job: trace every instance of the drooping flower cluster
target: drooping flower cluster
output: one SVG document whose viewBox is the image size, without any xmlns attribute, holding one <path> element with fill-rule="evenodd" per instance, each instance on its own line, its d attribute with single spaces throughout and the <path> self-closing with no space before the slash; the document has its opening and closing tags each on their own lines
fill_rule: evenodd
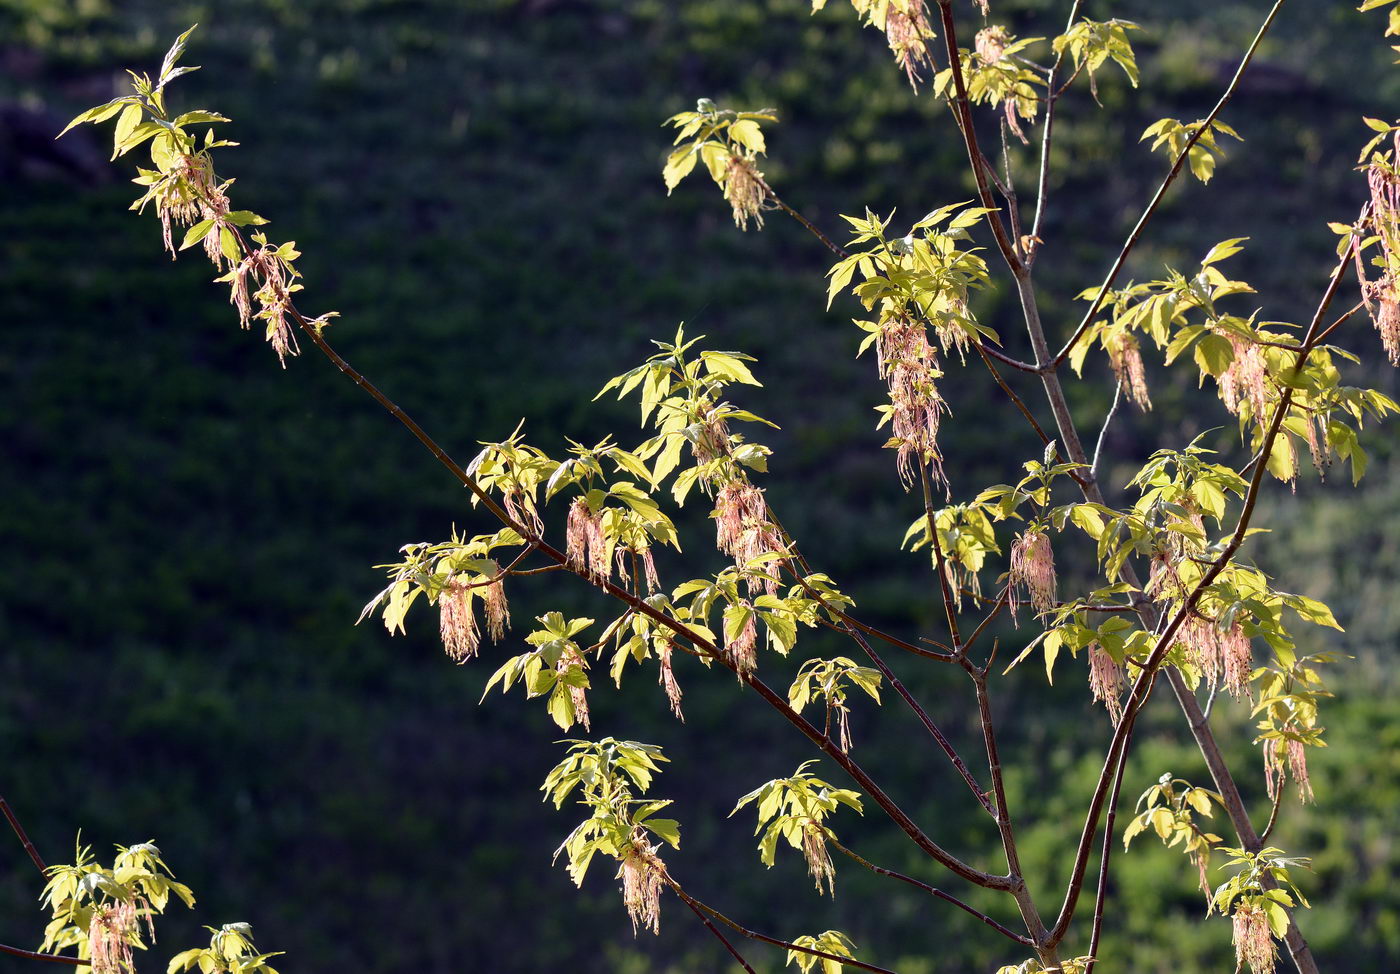
<svg viewBox="0 0 1400 974">
<path fill-rule="evenodd" d="M 593 514 L 586 499 L 580 496 L 575 499 L 570 508 L 566 525 L 566 557 L 574 570 L 596 581 L 606 580 L 610 575 L 610 562 L 607 542 L 602 530 L 601 513 Z"/>
<path fill-rule="evenodd" d="M 668 639 L 658 650 L 659 662 L 659 674 L 658 681 L 665 691 L 673 714 L 679 719 L 684 721 L 681 705 L 682 697 L 682 692 L 674 673 L 672 661 L 673 645 Z"/>
<path fill-rule="evenodd" d="M 1265 910 L 1254 903 L 1242 901 L 1236 908 L 1232 916 L 1233 938 L 1237 960 L 1237 970 L 1242 970 L 1247 963 L 1253 974 L 1274 974 L 1277 952 Z"/>
<path fill-rule="evenodd" d="M 930 24 L 924 0 L 904 0 L 903 4 L 895 0 L 887 8 L 884 27 L 888 43 L 898 65 L 905 73 L 912 87 L 917 91 L 922 69 L 933 70 L 933 58 L 927 42 L 936 36 Z"/>
<path fill-rule="evenodd" d="M 1043 529 L 1031 527 L 1016 538 L 1011 548 L 1009 605 L 1014 615 L 1020 605 L 1029 603 L 1037 614 L 1048 612 L 1054 607 L 1056 600 L 1056 576 L 1052 550 L 1048 534 Z"/>
<path fill-rule="evenodd" d="M 825 828 L 813 822 L 806 825 L 803 834 L 803 855 L 819 895 L 822 891 L 824 882 L 829 895 L 834 895 L 834 882 L 835 870 L 827 845 Z"/>
<path fill-rule="evenodd" d="M 575 719 L 587 730 L 591 729 L 586 687 L 569 684 L 568 689 L 575 714 Z M 585 667 L 586 663 L 571 644 L 566 646 L 555 665 L 555 669 L 561 678 L 572 669 Z"/>
<path fill-rule="evenodd" d="M 216 220 L 213 231 L 205 236 L 203 243 L 206 254 L 217 269 L 222 269 L 224 258 L 220 245 L 222 218 L 228 214 L 228 198 L 216 184 L 210 161 L 202 155 L 183 155 L 156 198 L 157 215 L 161 224 L 163 244 L 174 260 L 178 254 L 173 235 L 174 226 L 189 227 L 203 219 Z"/>
<path fill-rule="evenodd" d="M 1379 157 L 1373 159 L 1367 170 L 1371 201 L 1370 221 L 1380 242 L 1383 273 L 1377 281 L 1368 281 L 1359 252 L 1356 264 L 1363 297 L 1392 365 L 1400 365 L 1400 279 L 1396 272 L 1400 265 L 1400 176 L 1394 167 L 1400 160 L 1400 132 L 1395 138 L 1395 152 L 1390 163 Z"/>
<path fill-rule="evenodd" d="M 757 631 L 754 612 L 749 612 L 745 625 L 732 638 L 726 637 L 725 653 L 729 660 L 735 667 L 741 677 L 753 671 L 757 665 Z M 753 608 L 746 600 L 741 600 L 738 604 L 746 608 Z"/>
<path fill-rule="evenodd" d="M 1102 703 L 1106 706 L 1112 722 L 1116 726 L 1120 721 L 1122 714 L 1121 694 L 1125 688 L 1126 681 L 1121 666 L 1097 643 L 1093 643 L 1089 649 L 1089 683 L 1093 699 Z"/>
<path fill-rule="evenodd" d="M 479 632 L 476 619 L 471 604 L 472 592 L 464 577 L 458 576 L 448 581 L 438 597 L 440 620 L 440 634 L 444 649 L 448 657 L 459 663 L 477 655 L 479 644 Z"/>
<path fill-rule="evenodd" d="M 636 935 L 638 928 L 648 929 L 655 934 L 659 933 L 660 893 L 665 883 L 666 871 L 664 864 L 655 853 L 655 846 L 648 842 L 644 832 L 638 828 L 633 834 L 631 847 L 621 861 L 618 876 L 622 881 L 623 901 Z"/>
<path fill-rule="evenodd" d="M 437 597 L 440 620 L 440 634 L 444 649 L 449 658 L 460 663 L 478 655 L 480 632 L 472 604 L 473 598 L 479 595 L 485 606 L 487 632 L 493 643 L 501 640 L 510 626 L 509 607 L 505 592 L 503 575 L 497 575 L 485 583 L 469 583 L 467 575 L 457 575 L 450 577 Z"/>
<path fill-rule="evenodd" d="M 881 377 L 887 381 L 891 403 L 892 445 L 896 445 L 900 477 L 906 488 L 916 481 L 917 463 L 929 462 L 936 481 L 943 479 L 937 440 L 941 415 L 947 409 L 936 387 L 936 380 L 941 374 L 937 368 L 936 352 L 928 340 L 925 326 L 908 316 L 898 316 L 882 323 L 876 337 L 878 365 Z"/>
<path fill-rule="evenodd" d="M 716 545 L 719 550 L 733 558 L 737 567 L 741 569 L 760 556 L 772 553 L 785 554 L 786 548 L 779 532 L 769 516 L 762 491 L 745 481 L 735 478 L 717 492 L 713 514 L 716 524 Z M 763 566 L 764 578 L 748 577 L 750 591 L 762 586 L 770 595 L 777 592 L 776 573 L 782 562 L 780 558 Z"/>
<path fill-rule="evenodd" d="M 134 970 L 133 943 L 136 937 L 139 916 L 143 911 L 137 908 L 144 905 L 139 896 L 113 904 L 94 908 L 88 930 L 92 974 L 131 974 Z M 154 940 L 154 932 L 148 908 L 144 912 L 147 930 Z"/>
<path fill-rule="evenodd" d="M 1120 388 L 1138 408 L 1145 411 L 1152 408 L 1145 377 L 1144 366 L 1138 339 L 1131 334 L 1125 332 L 1108 342 L 1109 359 Z"/>
<path fill-rule="evenodd" d="M 1267 789 L 1270 800 L 1276 800 L 1288 777 L 1293 779 L 1299 789 L 1299 800 L 1306 803 L 1313 800 L 1313 792 L 1310 785 L 1307 765 L 1306 746 L 1302 741 L 1289 738 L 1267 738 L 1262 743 Z"/>
<path fill-rule="evenodd" d="M 725 199 L 730 202 L 735 223 L 740 230 L 746 230 L 751 219 L 759 230 L 763 227 L 763 209 L 768 197 L 768 189 L 762 174 L 756 167 L 753 160 L 740 155 L 731 155 L 726 168 L 723 191 Z"/>
<path fill-rule="evenodd" d="M 1238 415 L 1241 403 L 1247 401 L 1251 408 L 1251 414 L 1256 422 L 1262 422 L 1267 413 L 1268 394 L 1267 371 L 1262 346 L 1226 329 L 1223 333 L 1230 343 L 1233 351 L 1232 360 L 1218 379 L 1219 392 L 1223 403 L 1232 415 Z"/>
<path fill-rule="evenodd" d="M 1193 612 L 1184 621 L 1177 635 L 1177 642 L 1185 651 L 1188 661 L 1200 671 L 1205 682 L 1213 687 L 1223 680 L 1225 688 L 1234 696 L 1239 697 L 1249 694 L 1249 677 L 1252 665 L 1251 643 L 1238 619 L 1223 630 L 1216 623 Z"/>
<path fill-rule="evenodd" d="M 488 633 L 493 643 L 499 643 L 504 637 L 504 632 L 510 628 L 509 606 L 504 587 L 503 576 L 498 573 L 484 588 L 483 596 L 487 621 Z"/>
<path fill-rule="evenodd" d="M 278 248 L 266 245 L 251 251 L 231 269 L 225 280 L 231 279 L 231 302 L 238 311 L 241 326 L 246 330 L 255 316 L 267 321 L 266 338 L 277 354 L 284 368 L 287 355 L 296 355 L 299 351 L 294 335 L 288 323 L 291 300 L 284 262 L 278 254 Z M 257 286 L 250 299 L 250 280 Z M 255 315 L 252 306 L 254 300 L 260 308 Z M 217 240 L 218 232 L 204 238 Z"/>
</svg>

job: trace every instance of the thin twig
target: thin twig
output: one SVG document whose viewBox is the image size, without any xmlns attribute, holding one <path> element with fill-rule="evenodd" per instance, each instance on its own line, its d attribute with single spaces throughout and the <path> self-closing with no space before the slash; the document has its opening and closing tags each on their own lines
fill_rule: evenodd
<svg viewBox="0 0 1400 974">
<path fill-rule="evenodd" d="M 999 249 L 1008 265 L 1018 275 L 1023 272 L 1023 266 L 1000 218 L 987 182 L 987 163 L 979 147 L 967 92 L 950 0 L 938 0 L 945 46 L 954 83 L 954 108 L 977 186 L 978 195 Z"/>
<path fill-rule="evenodd" d="M 705 913 L 694 903 L 687 899 L 683 901 L 687 906 L 700 920 L 704 925 L 723 945 L 732 957 L 750 974 L 756 974 L 754 969 L 739 952 L 725 935 L 719 930 Z"/>
<path fill-rule="evenodd" d="M 1118 803 L 1131 741 L 1131 730 L 1120 755 L 1106 817 L 1095 905 L 1092 922 L 1086 974 L 1090 974 L 1097 960 L 1107 893 L 1109 866 L 1115 835 L 1114 830 Z"/>
<path fill-rule="evenodd" d="M 41 874 L 47 876 L 47 868 L 45 862 L 40 856 L 14 812 L 3 796 L 0 796 L 0 811 L 9 823 L 33 863 Z"/>
<path fill-rule="evenodd" d="M 989 916 L 977 910 L 956 897 L 920 880 L 870 862 L 842 844 L 832 836 L 827 835 L 827 843 L 872 872 L 891 878 L 918 888 L 963 910 L 1017 943 L 1027 946 L 1034 946 L 1029 937 L 1016 933 Z"/>
<path fill-rule="evenodd" d="M 1096 480 L 1099 463 L 1108 429 L 1120 405 L 1122 396 L 1122 387 L 1121 383 L 1116 382 L 1113 400 L 1105 418 L 1096 442 L 1095 449 L 1090 467 L 1090 477 Z"/>
<path fill-rule="evenodd" d="M 666 875 L 665 880 L 671 889 L 694 910 L 702 911 L 746 938 L 788 950 L 838 962 L 844 965 L 881 974 L 896 974 L 888 969 L 831 953 L 814 948 L 804 947 L 750 930 L 708 905 L 691 896 L 673 879 Z"/>
</svg>

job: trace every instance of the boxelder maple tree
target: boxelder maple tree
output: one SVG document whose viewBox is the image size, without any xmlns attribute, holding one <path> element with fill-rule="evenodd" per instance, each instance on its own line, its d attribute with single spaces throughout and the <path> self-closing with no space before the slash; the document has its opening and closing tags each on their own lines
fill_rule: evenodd
<svg viewBox="0 0 1400 974">
<path fill-rule="evenodd" d="M 1101 282 L 1079 293 L 1086 310 L 1055 348 L 1041 318 L 1033 271 L 1043 240 L 1056 105 L 1119 74 L 1138 85 L 1132 22 L 1087 20 L 1078 0 L 1066 3 L 1058 37 L 1016 37 L 984 0 L 851 0 L 856 18 L 882 34 L 909 83 L 944 102 L 965 148 L 977 198 L 938 207 L 908 226 L 868 210 L 845 218 L 851 238 L 840 243 L 780 197 L 761 170 L 774 110 L 732 111 L 707 99 L 668 120 L 677 134 L 661 175 L 668 190 L 699 170 L 719 186 L 741 230 L 777 211 L 796 220 L 834 254 L 827 303 L 850 291 L 869 316 L 855 323 L 889 397 L 879 416 L 899 484 L 914 498 L 906 545 L 927 552 L 945 627 L 936 637 L 903 638 L 862 621 L 834 566 L 810 564 L 759 486 L 770 450 L 747 433 L 768 423 L 737 402 L 742 386 L 758 384 L 745 353 L 709 349 L 680 330 L 644 362 L 605 383 L 602 392 L 637 398 L 651 435 L 629 450 L 610 437 L 554 458 L 515 432 L 461 464 L 334 350 L 326 335 L 335 313 L 303 314 L 295 243 L 273 243 L 255 212 L 235 209 L 213 162 L 219 113 L 166 107 L 189 33 L 178 38 L 155 77 L 132 73 L 131 92 L 79 115 L 71 125 L 115 119 L 114 159 L 145 147 L 135 210 L 154 209 L 170 255 L 202 245 L 245 329 L 257 325 L 283 364 L 308 341 L 419 439 L 496 523 L 493 530 L 404 547 L 365 613 L 402 632 L 414 602 L 436 607 L 446 655 L 465 663 L 512 630 L 506 589 L 540 573 L 565 573 L 613 598 L 618 615 L 602 622 L 549 611 L 524 638 L 526 650 L 499 663 L 484 687 L 541 698 L 558 727 L 591 733 L 589 703 L 602 667 L 616 684 L 636 668 L 652 672 L 674 716 L 683 716 L 682 681 L 729 673 L 744 697 L 769 708 L 814 746 L 818 757 L 738 798 L 735 813 L 756 814 L 760 861 L 771 865 L 783 846 L 803 856 L 818 894 L 834 893 L 837 862 L 873 871 L 972 914 L 1025 960 L 1002 971 L 1090 971 L 1099 950 L 1123 775 L 1137 716 L 1160 679 L 1176 698 L 1210 772 L 1209 787 L 1166 774 L 1140 797 L 1121 839 L 1151 832 L 1186 855 L 1211 914 L 1231 917 L 1238 966 L 1273 972 L 1281 940 L 1300 972 L 1317 970 L 1295 912 L 1308 904 L 1294 882 L 1306 861 L 1267 844 L 1288 792 L 1308 801 L 1307 749 L 1322 745 L 1320 656 L 1299 656 L 1289 628 L 1298 621 L 1338 627 L 1324 604 L 1281 590 L 1244 557 L 1262 489 L 1340 459 L 1363 476 L 1362 423 L 1398 410 L 1385 394 L 1343 384 L 1342 370 L 1359 359 L 1333 342 L 1368 313 L 1393 364 L 1400 356 L 1400 126 L 1368 118 L 1357 214 L 1336 214 L 1337 262 L 1311 314 L 1300 322 L 1261 321 L 1239 297 L 1254 290 L 1225 270 L 1243 240 L 1220 241 L 1194 265 L 1142 283 L 1123 282 L 1121 273 L 1169 190 L 1184 172 L 1207 183 L 1233 130 L 1221 116 L 1286 0 L 1273 2 L 1211 113 L 1193 122 L 1164 117 L 1142 135 L 1166 156 L 1168 170 Z M 686 907 L 745 971 L 744 940 L 780 947 L 801 971 L 881 970 L 840 930 L 771 936 L 751 930 L 693 896 L 662 858 L 682 827 L 650 793 L 667 759 L 654 745 L 605 737 L 573 739 L 542 787 L 549 802 L 586 811 L 555 854 L 580 885 L 599 856 L 613 863 L 633 930 L 658 932 L 667 893 Z M 1105 707 L 1107 744 L 1058 905 L 1034 900 L 1021 867 L 990 703 L 999 676 L 1034 653 L 1051 669 L 1082 658 L 1090 695 Z M 194 904 L 151 843 L 119 848 L 109 867 L 80 845 L 71 864 L 48 867 L 3 799 L 0 805 L 45 881 L 42 900 L 53 916 L 38 952 L 2 946 L 4 953 L 113 973 L 130 970 L 172 896 Z M 1106 485 L 1067 404 L 1063 383 L 1101 353 L 1117 381 L 1113 407 L 1152 408 L 1143 359 L 1148 350 L 1197 375 L 1238 421 L 1240 454 L 1224 463 L 1198 440 L 1155 452 L 1127 483 Z M 856 759 L 849 714 L 892 697 L 911 710 L 931 738 L 930 760 L 949 762 L 994 826 L 1005 868 L 990 872 L 955 855 L 901 809 Z M 938 444 L 941 424 L 956 421 L 939 391 L 945 369 L 972 367 L 1043 442 L 1041 455 L 1008 463 L 1019 480 L 980 488 L 962 482 Z M 1006 895 L 1019 919 L 998 921 L 945 890 L 871 862 L 837 836 L 844 816 L 878 813 L 956 881 Z M 972 769 L 884 657 L 962 671 L 984 742 L 985 769 Z M 717 548 L 733 562 L 714 575 L 662 580 L 653 550 L 681 543 L 668 511 L 689 502 L 711 508 Z M 176 954 L 168 970 L 272 971 L 244 923 L 212 928 L 210 945 Z M 1220 690 L 1257 719 L 1258 766 L 1229 768 L 1207 719 Z M 1015 359 L 970 307 L 974 291 L 1013 289 L 1034 358 Z M 1056 567 L 1087 536 L 1094 585 L 1069 591 Z M 1242 799 L 1236 776 L 1263 773 L 1271 803 L 1262 832 Z M 1040 142 L 1030 200 L 1018 196 L 1011 143 Z M 1000 661 L 988 627 L 1009 617 L 1028 637 L 1018 658 Z M 809 656 L 804 631 L 823 627 L 850 641 L 849 656 Z M 764 683 L 765 655 L 802 656 L 786 693 Z M 1400 34 L 1397 0 L 1366 0 L 1361 11 L 1388 7 L 1388 34 Z M 1013 372 L 1039 384 L 1042 403 L 1013 389 Z M 1222 810 L 1224 838 L 1202 823 Z M 1096 878 L 1088 869 L 1101 833 Z"/>
</svg>

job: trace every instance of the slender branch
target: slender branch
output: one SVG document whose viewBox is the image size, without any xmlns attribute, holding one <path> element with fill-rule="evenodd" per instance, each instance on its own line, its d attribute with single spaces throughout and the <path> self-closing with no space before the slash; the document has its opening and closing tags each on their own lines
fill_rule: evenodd
<svg viewBox="0 0 1400 974">
<path fill-rule="evenodd" d="M 1097 438 L 1095 449 L 1090 466 L 1090 477 L 1096 480 L 1099 463 L 1108 429 L 1120 405 L 1122 397 L 1122 383 L 1115 383 L 1114 397 Z"/>
<path fill-rule="evenodd" d="M 967 93 L 950 0 L 938 0 L 946 51 L 954 83 L 954 108 L 975 180 L 981 205 L 987 210 L 986 218 L 1003 258 L 1016 274 L 1024 273 L 1024 269 L 1013 242 L 1008 238 L 1006 230 L 997 214 L 998 209 L 988 186 L 985 159 L 979 147 Z"/>
<path fill-rule="evenodd" d="M 0 811 L 9 823 L 33 863 L 41 874 L 47 876 L 47 868 L 17 817 L 4 797 L 0 795 Z"/>
<path fill-rule="evenodd" d="M 1276 0 L 1247 50 L 1232 79 L 1213 109 L 1188 139 L 1159 188 L 1126 240 L 1090 307 L 1073 335 L 1049 364 L 1056 368 L 1065 360 L 1096 317 L 1131 253 L 1183 167 L 1191 150 L 1210 128 L 1214 121 L 1228 104 L 1237 90 L 1245 72 L 1286 0 Z"/>
<path fill-rule="evenodd" d="M 914 713 L 945 754 L 986 811 L 995 815 L 992 805 L 958 753 L 907 688 L 859 633 L 851 631 L 850 635 L 861 647 L 885 678 Z"/>
<path fill-rule="evenodd" d="M 1036 256 L 1040 251 L 1040 232 L 1046 211 L 1046 201 L 1050 195 L 1050 142 L 1054 135 L 1054 107 L 1064 93 L 1079 75 L 1079 69 L 1075 69 L 1074 73 L 1059 91 L 1055 89 L 1054 82 L 1064 60 L 1065 49 L 1061 48 L 1046 76 L 1046 124 L 1043 136 L 1040 136 L 1040 175 L 1036 182 L 1036 215 L 1030 223 L 1030 238 L 1026 247 L 1026 267 L 1036 263 Z M 1075 0 L 1070 6 L 1070 16 L 1065 21 L 1064 28 L 1067 33 L 1078 19 L 1082 0 Z"/>
<path fill-rule="evenodd" d="M 935 554 L 935 565 L 943 607 L 950 634 L 950 638 L 955 656 L 961 657 L 964 652 L 957 619 L 956 601 L 948 579 L 947 564 L 938 534 L 935 510 L 933 504 L 931 486 L 927 463 L 921 460 L 919 466 L 927 527 L 932 547 Z"/>
<path fill-rule="evenodd" d="M 814 948 L 804 947 L 750 930 L 708 905 L 692 897 L 673 879 L 666 875 L 665 880 L 670 888 L 693 910 L 702 911 L 746 938 L 786 949 L 837 962 L 850 967 L 885 974 L 896 974 L 888 969 L 831 953 Z"/>
<path fill-rule="evenodd" d="M 778 209 L 790 216 L 817 238 L 821 243 L 838 256 L 844 258 L 849 256 L 848 252 L 833 241 L 821 230 L 804 216 L 781 199 L 772 189 L 765 180 L 759 179 L 760 184 L 768 200 L 772 202 Z"/>
<path fill-rule="evenodd" d="M 1272 804 L 1270 815 L 1265 828 L 1259 836 L 1258 841 L 1261 847 L 1266 843 L 1276 824 L 1284 791 L 1284 787 L 1280 784 L 1276 791 Z"/>
<path fill-rule="evenodd" d="M 1022 879 L 1023 875 L 1005 791 L 1004 780 L 986 683 L 986 671 L 975 668 L 964 656 L 963 665 L 973 681 L 979 710 L 979 724 L 982 730 L 989 768 L 993 785 L 996 808 L 996 819 L 1010 875 L 1018 880 L 1018 886 L 1012 891 L 1031 939 L 1042 959 L 1047 965 L 1055 959 L 1055 942 L 1049 939 L 1045 926 Z"/>
<path fill-rule="evenodd" d="M 1010 589 L 1009 583 L 1003 590 L 1002 594 L 996 601 L 992 609 L 977 626 L 966 640 L 964 647 L 964 654 L 970 651 L 975 645 L 986 628 L 1000 613 L 1007 606 Z"/>
<path fill-rule="evenodd" d="M 68 965 L 78 967 L 89 967 L 93 961 L 60 955 L 42 953 L 0 944 L 0 954 L 4 954 L 32 960 Z"/>
<path fill-rule="evenodd" d="M 1114 832 L 1117 808 L 1131 741 L 1131 731 L 1120 754 L 1106 817 L 1097 889 L 1086 968 L 1086 974 L 1090 974 L 1096 964 L 1102 928 L 1102 924 L 1107 897 L 1107 889 L 1110 860 L 1115 836 Z"/>
<path fill-rule="evenodd" d="M 990 357 L 1015 370 L 1033 374 L 1037 374 L 1041 371 L 1038 366 L 1017 359 L 987 344 L 979 339 L 974 345 L 980 353 Z M 1019 401 L 1018 397 L 1003 385 L 1003 389 L 1012 397 L 1014 401 Z"/>
<path fill-rule="evenodd" d="M 710 919 L 700 908 L 697 904 L 687 899 L 682 900 L 700 920 L 705 927 L 719 940 L 730 954 L 749 974 L 756 974 L 755 970 L 743 957 L 724 934 L 714 924 Z"/>
<path fill-rule="evenodd" d="M 1012 940 L 1025 946 L 1035 946 L 1030 938 L 1022 934 L 1016 933 L 989 916 L 977 910 L 956 897 L 920 880 L 869 862 L 828 834 L 827 843 L 872 872 L 909 884 L 951 904 L 968 913 Z"/>
</svg>

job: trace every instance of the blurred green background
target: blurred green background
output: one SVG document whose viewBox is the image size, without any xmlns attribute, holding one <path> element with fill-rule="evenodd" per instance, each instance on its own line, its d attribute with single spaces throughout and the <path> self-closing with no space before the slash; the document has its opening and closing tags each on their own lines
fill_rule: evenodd
<svg viewBox="0 0 1400 974">
<path fill-rule="evenodd" d="M 128 214 L 130 161 L 107 165 L 102 131 L 51 139 L 73 113 L 114 95 L 127 65 L 151 71 L 176 33 L 199 21 L 173 102 L 231 115 L 220 172 L 239 179 L 232 196 L 305 251 L 306 310 L 343 312 L 330 334 L 341 351 L 463 459 L 525 418 L 532 441 L 552 451 L 637 424 L 632 406 L 588 401 L 605 379 L 638 361 L 678 323 L 757 356 L 765 388 L 743 391 L 743 404 L 778 421 L 768 494 L 813 561 L 858 598 L 863 616 L 907 635 L 939 631 L 924 561 L 892 552 L 919 505 L 902 491 L 872 421 L 881 392 L 844 304 L 824 313 L 827 252 L 789 220 L 741 235 L 713 187 L 697 176 L 667 199 L 658 174 L 670 138 L 658 125 L 699 98 L 778 110 L 766 172 L 780 194 L 831 233 L 866 205 L 905 221 L 971 194 L 956 133 L 936 102 L 912 95 L 879 38 L 838 2 L 814 18 L 805 0 L 70 0 L 0 0 L 0 552 L 0 786 L 50 861 L 65 861 L 77 830 L 99 850 L 154 837 L 201 903 L 166 922 L 150 969 L 203 938 L 197 924 L 249 920 L 263 949 L 288 950 L 283 970 L 677 972 L 726 970 L 709 936 L 669 897 L 660 938 L 634 938 L 604 866 L 577 892 L 548 856 L 575 821 L 538 801 L 537 784 L 561 753 L 542 706 L 513 696 L 476 706 L 491 662 L 456 669 L 442 656 L 429 612 L 411 614 L 407 638 L 351 623 L 399 545 L 488 525 L 426 452 L 324 361 L 310 354 L 281 370 L 257 337 L 242 333 L 202 259 L 165 260 L 154 220 Z M 1372 473 L 1359 492 L 1305 474 L 1295 494 L 1275 485 L 1255 554 L 1282 586 L 1330 601 L 1349 632 L 1305 639 L 1356 658 L 1334 668 L 1327 748 L 1311 757 L 1317 805 L 1286 804 L 1276 842 L 1315 861 L 1302 922 L 1326 970 L 1391 971 L 1400 960 L 1396 665 L 1400 547 L 1393 431 L 1371 432 Z M 1291 1 L 1225 119 L 1244 135 L 1210 185 L 1178 188 L 1130 268 L 1137 279 L 1195 261 L 1219 238 L 1251 236 L 1232 270 L 1257 286 L 1266 317 L 1305 319 L 1332 263 L 1329 220 L 1350 221 L 1366 192 L 1353 167 L 1365 116 L 1394 117 L 1400 84 L 1380 18 L 1329 0 Z M 814 896 L 798 856 L 758 866 L 748 814 L 725 820 L 734 798 L 810 756 L 793 732 L 723 677 L 680 663 L 687 723 L 676 724 L 649 678 L 593 694 L 594 733 L 660 743 L 674 759 L 654 791 L 676 799 L 685 841 L 667 864 L 695 895 L 777 937 L 842 928 L 869 959 L 909 974 L 986 970 L 1022 959 L 968 916 L 846 867 L 834 901 Z M 1063 105 L 1040 281 L 1051 336 L 1069 335 L 1077 291 L 1095 282 L 1166 166 L 1135 139 L 1155 118 L 1204 116 L 1268 5 L 1259 0 L 1086 3 L 1090 16 L 1136 19 L 1142 89 L 1107 70 L 1097 109 L 1081 87 Z M 1109 727 L 1082 687 L 1082 660 L 1048 688 L 1037 665 L 1013 671 L 996 696 L 1029 875 L 1047 905 L 1063 878 Z M 1189 864 L 1144 837 L 1116 865 L 1102 970 L 1230 970 L 1229 923 L 1205 921 Z M 998 869 L 994 830 L 907 714 L 892 706 L 854 714 L 857 754 L 915 818 L 956 853 Z M 1011 477 L 1038 448 L 976 370 L 950 370 L 944 445 L 956 495 Z M 1109 472 L 1119 484 L 1148 454 L 1229 419 L 1182 374 L 1151 368 L 1155 412 L 1114 421 Z M 1163 698 L 1148 709 L 1124 788 L 1127 805 L 1164 770 L 1207 783 L 1176 708 Z M 943 885 L 1010 922 L 1010 902 L 973 894 L 934 871 L 877 819 L 843 816 L 836 831 L 868 858 Z M 0 859 L 0 942 L 35 946 L 42 930 L 36 878 L 16 843 Z M 969 759 L 979 747 L 965 686 L 945 671 L 895 662 Z M 549 576 L 512 588 L 517 631 L 546 609 L 607 618 L 583 587 Z M 1223 703 L 1213 717 L 1258 817 L 1268 814 L 1246 707 Z M 1024 36 L 1056 33 L 1067 2 L 993 0 L 994 14 Z M 691 562 L 663 561 L 671 582 L 720 567 L 695 504 L 685 511 Z M 1355 381 L 1397 391 L 1370 326 L 1359 319 L 1341 341 L 1364 354 Z M 1112 391 L 1106 367 L 1092 366 L 1070 390 L 1085 427 L 1096 427 Z M 1029 356 L 1006 292 L 989 292 L 977 308 L 1017 355 Z M 850 652 L 829 634 L 807 633 L 804 655 Z M 746 948 L 759 970 L 777 971 L 781 955 Z M 764 660 L 777 687 L 793 667 Z"/>
</svg>

